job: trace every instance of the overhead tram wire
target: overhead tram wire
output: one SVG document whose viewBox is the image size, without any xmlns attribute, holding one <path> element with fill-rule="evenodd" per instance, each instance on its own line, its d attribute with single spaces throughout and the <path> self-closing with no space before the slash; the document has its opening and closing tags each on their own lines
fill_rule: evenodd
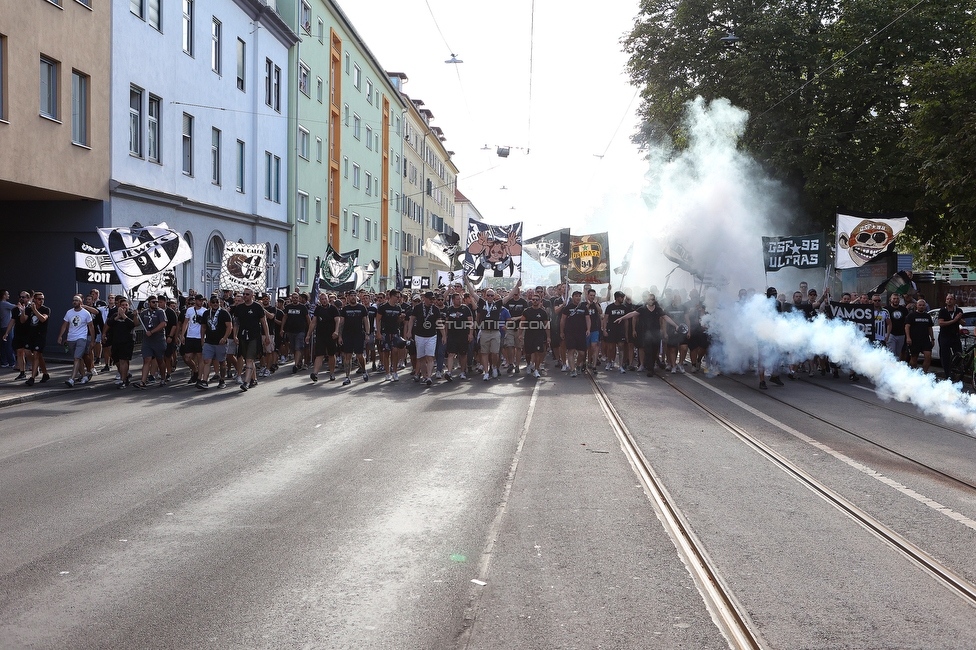
<svg viewBox="0 0 976 650">
<path fill-rule="evenodd" d="M 532 119 L 532 97 L 533 75 L 534 53 L 534 24 L 535 0 L 532 0 L 530 12 L 530 40 L 529 63 L 528 100 L 528 108 L 527 112 L 528 118 L 526 144 L 526 154 L 530 153 L 531 143 Z"/>
<path fill-rule="evenodd" d="M 621 127 L 629 114 L 631 106 L 639 94 L 640 90 L 636 90 L 615 130 L 602 154 L 597 157 L 603 159 L 616 137 Z"/>
</svg>

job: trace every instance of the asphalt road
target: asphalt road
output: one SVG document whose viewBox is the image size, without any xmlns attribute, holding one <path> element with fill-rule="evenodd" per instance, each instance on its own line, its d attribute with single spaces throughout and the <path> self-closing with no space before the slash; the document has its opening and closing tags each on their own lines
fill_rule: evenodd
<svg viewBox="0 0 976 650">
<path fill-rule="evenodd" d="M 247 393 L 175 386 L 139 392 L 100 386 L 0 409 L 0 648 L 728 648 L 631 469 L 586 379 L 554 376 L 443 384 L 427 389 L 410 382 L 311 383 L 286 369 Z M 657 378 L 600 374 L 600 381 L 767 647 L 781 648 L 976 648 L 974 608 L 754 452 Z M 933 422 L 909 419 L 914 409 L 886 404 L 854 385 L 803 380 L 766 395 L 743 378 L 702 379 L 696 375 L 674 379 L 933 554 L 967 579 L 976 582 L 976 527 L 976 492 L 790 408 L 816 404 L 843 425 L 951 474 L 976 481 L 976 441 Z M 788 432 L 801 431 L 820 448 Z"/>
</svg>

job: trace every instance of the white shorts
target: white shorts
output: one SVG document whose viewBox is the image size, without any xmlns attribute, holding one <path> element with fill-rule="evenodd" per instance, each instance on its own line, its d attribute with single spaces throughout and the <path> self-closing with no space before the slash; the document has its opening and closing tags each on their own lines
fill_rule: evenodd
<svg viewBox="0 0 976 650">
<path fill-rule="evenodd" d="M 414 336 L 416 344 L 418 358 L 431 357 L 435 357 L 437 337 L 436 335 L 432 337 L 424 337 Z"/>
</svg>

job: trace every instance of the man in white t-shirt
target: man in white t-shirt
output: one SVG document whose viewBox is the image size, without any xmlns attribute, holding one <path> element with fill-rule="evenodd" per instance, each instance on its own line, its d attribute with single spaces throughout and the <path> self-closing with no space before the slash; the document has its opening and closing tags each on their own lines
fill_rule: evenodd
<svg viewBox="0 0 976 650">
<path fill-rule="evenodd" d="M 69 387 L 74 387 L 76 378 L 80 375 L 82 385 L 90 381 L 90 376 L 84 374 L 83 370 L 84 366 L 83 358 L 88 348 L 89 339 L 94 337 L 93 315 L 85 308 L 81 295 L 75 295 L 72 300 L 73 307 L 66 313 L 56 342 L 60 344 L 65 340 L 65 345 L 73 360 L 72 377 L 65 382 Z"/>
<path fill-rule="evenodd" d="M 186 309 L 182 332 L 183 344 L 183 357 L 191 371 L 191 377 L 188 383 L 192 385 L 206 378 L 200 371 L 202 367 L 202 357 L 203 347 L 201 326 L 205 321 L 205 317 L 207 310 L 203 295 L 196 294 Z"/>
</svg>

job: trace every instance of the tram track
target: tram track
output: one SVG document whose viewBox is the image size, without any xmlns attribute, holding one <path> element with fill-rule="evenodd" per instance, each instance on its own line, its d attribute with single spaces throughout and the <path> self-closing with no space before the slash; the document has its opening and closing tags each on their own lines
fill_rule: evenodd
<svg viewBox="0 0 976 650">
<path fill-rule="evenodd" d="M 715 623 L 734 650 L 757 650 L 768 647 L 762 640 L 755 626 L 722 579 L 701 543 L 639 448 L 636 442 L 600 384 L 592 375 L 587 374 L 596 397 L 619 441 L 622 449 L 648 495 L 678 552 L 690 572 Z"/>
<path fill-rule="evenodd" d="M 944 565 L 924 550 L 847 499 L 777 452 L 747 431 L 713 409 L 683 388 L 666 378 L 662 378 L 667 385 L 705 413 L 727 431 L 793 478 L 850 518 L 932 577 L 938 582 L 972 606 L 976 607 L 976 586 Z M 591 378 L 601 403 L 612 423 L 620 418 L 602 388 Z M 633 452 L 646 467 L 646 462 L 627 432 L 628 443 L 634 447 Z M 682 532 L 694 540 L 694 533 L 682 522 Z M 619 422 L 620 431 L 626 432 L 624 422 Z M 653 470 L 648 466 L 645 470 L 653 477 Z M 728 594 L 729 603 L 735 603 L 734 598 Z M 667 508 L 677 509 L 674 505 L 668 504 Z M 661 488 L 662 494 L 666 497 L 668 493 Z M 702 558 L 708 558 L 701 550 Z M 716 576 L 715 569 L 709 568 Z M 655 478 L 656 484 L 661 482 Z"/>
<path fill-rule="evenodd" d="M 860 434 L 827 419 L 815 413 L 777 397 L 764 390 L 761 395 L 825 424 L 830 427 L 858 439 L 923 469 L 950 482 L 976 492 L 976 483 L 959 477 L 934 467 L 868 437 Z M 835 389 L 808 382 L 813 385 L 829 391 L 844 395 L 854 400 L 862 402 L 875 408 L 880 408 L 878 405 Z M 941 428 L 971 439 L 975 437 L 970 434 L 948 427 L 937 425 Z M 931 425 L 930 421 L 898 411 L 900 415 Z M 730 377 L 733 382 L 749 388 L 745 383 Z M 673 388 L 674 383 L 668 382 Z"/>
</svg>

